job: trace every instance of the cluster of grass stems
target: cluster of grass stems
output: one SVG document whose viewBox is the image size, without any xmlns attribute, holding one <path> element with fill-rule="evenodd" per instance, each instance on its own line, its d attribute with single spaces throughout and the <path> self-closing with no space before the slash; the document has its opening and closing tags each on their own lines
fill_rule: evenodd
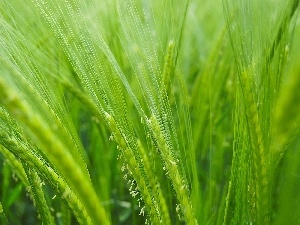
<svg viewBox="0 0 300 225">
<path fill-rule="evenodd" d="M 300 185 L 300 63 L 300 25 L 298 17 L 299 0 L 247 0 L 243 1 L 227 0 L 198 1 L 194 0 L 148 0 L 93 0 L 89 1 L 75 0 L 1 0 L 0 5 L 0 213 L 0 224 L 92 224 L 161 224 L 165 225 L 242 224 L 300 224 L 300 196 L 298 192 Z"/>
</svg>

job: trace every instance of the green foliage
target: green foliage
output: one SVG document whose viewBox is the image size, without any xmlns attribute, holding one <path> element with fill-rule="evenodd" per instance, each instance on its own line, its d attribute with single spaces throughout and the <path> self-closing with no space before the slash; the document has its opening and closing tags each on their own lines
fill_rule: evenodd
<svg viewBox="0 0 300 225">
<path fill-rule="evenodd" d="M 92 1 L 68 0 L 64 1 L 44 0 L 2 0 L 0 4 L 0 214 L 0 224 L 167 224 L 300 224 L 300 207 L 298 200 L 300 161 L 299 149 L 300 131 L 300 91 L 300 52 L 297 41 L 300 37 L 298 13 L 300 0 L 207 1 L 185 0 L 146 1 L 138 0 Z"/>
</svg>

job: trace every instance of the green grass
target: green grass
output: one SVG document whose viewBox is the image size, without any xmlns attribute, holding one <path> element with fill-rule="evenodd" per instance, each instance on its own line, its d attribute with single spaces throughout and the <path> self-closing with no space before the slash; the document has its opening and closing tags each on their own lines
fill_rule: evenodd
<svg viewBox="0 0 300 225">
<path fill-rule="evenodd" d="M 298 190 L 300 186 L 300 91 L 300 52 L 297 41 L 300 37 L 299 0 L 207 1 L 186 0 L 180 1 L 106 0 L 102 1 L 2 0 L 0 7 L 0 224 L 105 224 L 189 224 L 259 224 L 300 224 L 300 210 Z"/>
</svg>

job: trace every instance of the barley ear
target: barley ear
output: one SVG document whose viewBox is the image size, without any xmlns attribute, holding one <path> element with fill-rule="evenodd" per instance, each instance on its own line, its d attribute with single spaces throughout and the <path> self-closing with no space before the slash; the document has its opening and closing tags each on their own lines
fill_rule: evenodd
<svg viewBox="0 0 300 225">
<path fill-rule="evenodd" d="M 38 114 L 34 114 L 26 102 L 21 100 L 17 93 L 6 84 L 3 79 L 0 79 L 0 90 L 1 102 L 7 107 L 8 111 L 12 114 L 21 122 L 26 126 L 27 126 L 41 146 L 45 154 L 63 176 L 82 202 L 93 220 L 95 224 L 110 224 L 110 222 L 104 208 L 100 203 L 99 199 L 89 179 L 81 169 L 70 153 L 55 135 L 51 129 Z"/>
<path fill-rule="evenodd" d="M 148 212 L 150 220 L 154 224 L 161 224 L 161 213 L 156 201 L 153 197 L 152 189 L 149 190 L 148 185 L 149 181 L 145 175 L 145 172 L 139 164 L 132 150 L 127 141 L 125 136 L 121 132 L 116 123 L 114 118 L 109 114 L 105 113 L 106 118 L 113 135 L 113 138 L 116 142 L 118 144 L 118 148 L 123 156 L 125 165 L 122 170 L 127 170 L 129 175 L 131 175 L 136 182 L 137 187 L 140 193 L 145 205 L 146 211 Z M 130 191 L 134 199 L 137 195 L 136 190 L 132 190 L 135 188 L 130 187 Z M 143 214 L 143 207 L 140 214 Z M 131 181 L 132 186 L 134 182 Z"/>
<path fill-rule="evenodd" d="M 27 178 L 25 171 L 21 162 L 15 157 L 13 153 L 12 153 L 7 149 L 0 143 L 0 153 L 2 153 L 5 158 L 10 166 L 16 174 L 17 176 L 25 186 L 29 186 L 30 185 Z M 0 133 L 0 138 L 2 138 L 2 136 Z"/>
<path fill-rule="evenodd" d="M 254 163 L 254 171 L 256 187 L 256 193 L 257 199 L 255 204 L 257 217 L 259 221 L 260 220 L 266 222 L 269 220 L 268 199 L 268 181 L 267 154 L 264 146 L 261 127 L 258 109 L 254 99 L 254 94 L 252 88 L 251 89 L 252 82 L 250 74 L 246 69 L 241 73 L 240 78 L 243 97 L 245 104 L 245 111 L 248 123 L 248 127 L 250 135 L 253 152 L 252 155 Z"/>
<path fill-rule="evenodd" d="M 43 183 L 37 173 L 27 165 L 24 162 L 24 168 L 27 175 L 28 180 L 30 184 L 30 191 L 33 196 L 34 201 L 41 221 L 42 221 L 42 224 L 49 225 L 54 225 L 54 219 L 52 215 L 51 216 L 50 208 L 47 203 L 44 195 L 43 188 Z"/>
<path fill-rule="evenodd" d="M 180 209 L 182 213 L 187 224 L 194 225 L 198 224 L 196 219 L 194 215 L 192 204 L 190 200 L 188 187 L 186 182 L 183 176 L 180 172 L 179 167 L 179 160 L 172 154 L 171 150 L 168 145 L 161 129 L 158 121 L 156 117 L 152 115 L 148 122 L 149 125 L 152 131 L 152 134 L 154 138 L 154 142 L 155 142 L 164 164 L 164 167 L 171 182 L 177 198 L 179 202 Z"/>
<path fill-rule="evenodd" d="M 74 192 L 70 188 L 64 179 L 59 175 L 50 167 L 46 164 L 42 157 L 36 154 L 33 150 L 28 147 L 28 145 L 20 141 L 18 141 L 14 138 L 10 136 L 2 130 L 0 130 L 0 136 L 1 144 L 7 149 L 13 154 L 19 157 L 21 161 L 25 162 L 25 163 L 39 171 L 41 176 L 50 183 L 52 187 L 56 192 L 68 206 L 74 214 L 80 225 L 92 225 L 92 222 L 90 216 L 83 205 Z M 29 186 L 29 182 L 27 180 L 28 186 Z M 25 176 L 26 180 L 28 178 Z"/>
<path fill-rule="evenodd" d="M 159 183 L 158 184 L 157 178 L 152 168 L 153 168 L 146 152 L 140 140 L 137 140 L 137 144 L 141 154 L 143 162 L 145 172 L 149 181 L 149 187 L 151 190 L 153 194 L 154 200 L 156 202 L 158 209 L 159 212 L 161 212 L 161 223 L 166 225 L 170 225 L 171 224 L 170 217 L 167 205 Z"/>
<path fill-rule="evenodd" d="M 163 77 L 163 82 L 167 94 L 170 94 L 171 86 L 171 84 L 173 80 L 173 75 L 172 77 L 174 70 L 173 65 L 174 57 L 175 45 L 174 41 L 171 40 L 168 45 L 167 49 L 167 53 L 166 53 L 164 65 L 162 77 Z"/>
</svg>

